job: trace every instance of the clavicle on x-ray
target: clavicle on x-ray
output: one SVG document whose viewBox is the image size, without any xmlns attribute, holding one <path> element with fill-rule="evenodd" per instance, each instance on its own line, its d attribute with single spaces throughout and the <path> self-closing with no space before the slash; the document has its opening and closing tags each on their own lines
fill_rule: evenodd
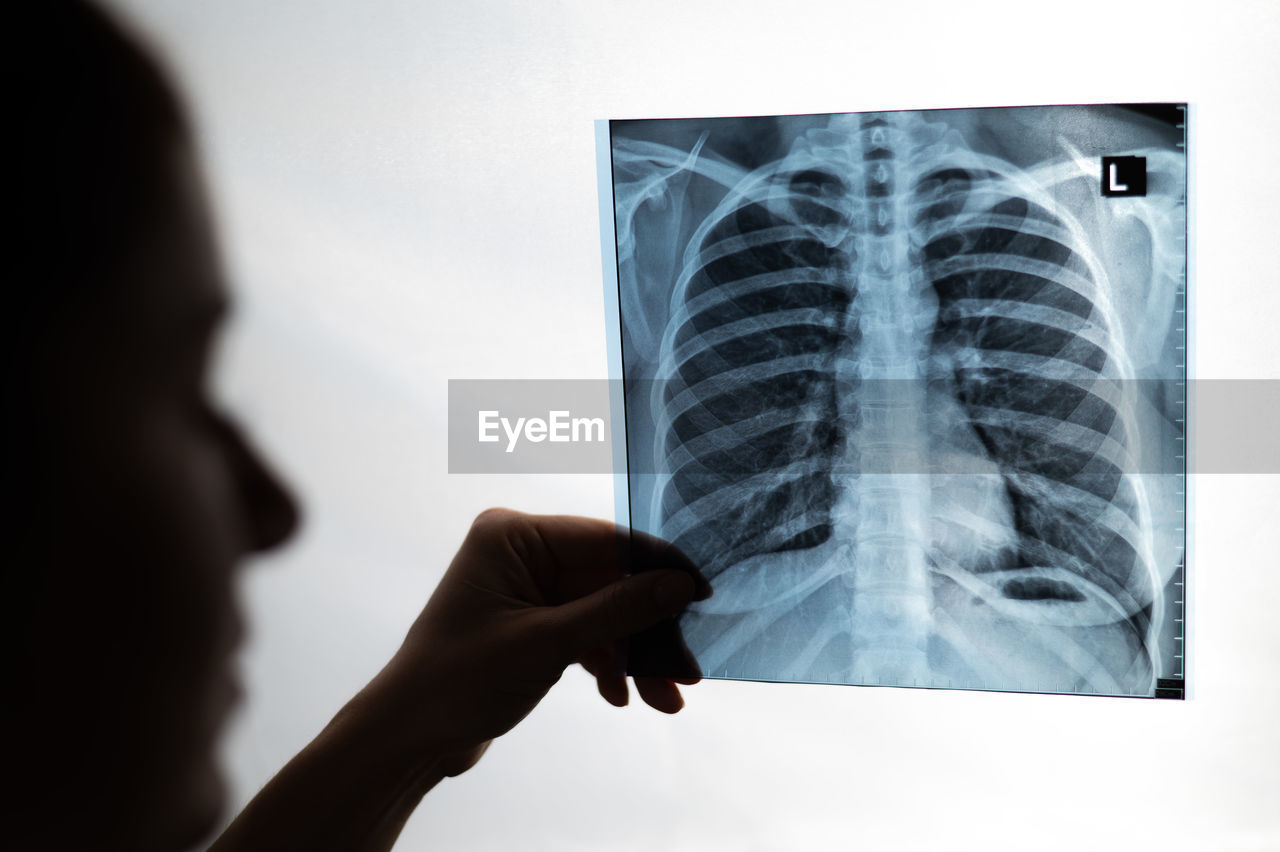
<svg viewBox="0 0 1280 852">
<path fill-rule="evenodd" d="M 1185 107 L 1165 104 L 972 109 L 743 118 L 612 121 L 609 129 L 614 219 L 631 525 L 677 543 L 711 581 L 715 594 L 679 617 L 679 630 L 705 676 L 764 680 L 1150 696 L 1182 691 L 1185 562 L 1186 194 Z"/>
</svg>

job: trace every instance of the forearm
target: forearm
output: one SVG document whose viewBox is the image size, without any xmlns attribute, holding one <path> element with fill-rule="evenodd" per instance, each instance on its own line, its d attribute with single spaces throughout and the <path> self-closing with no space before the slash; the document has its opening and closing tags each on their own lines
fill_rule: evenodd
<svg viewBox="0 0 1280 852">
<path fill-rule="evenodd" d="M 358 850 L 362 852 L 390 849 L 421 797 L 445 776 L 449 766 L 441 750 L 428 744 L 402 720 L 385 670 L 335 716 L 328 726 L 265 786 L 213 845 L 210 852 L 234 852 L 238 850 Z M 427 731 L 427 719 L 418 730 Z"/>
</svg>

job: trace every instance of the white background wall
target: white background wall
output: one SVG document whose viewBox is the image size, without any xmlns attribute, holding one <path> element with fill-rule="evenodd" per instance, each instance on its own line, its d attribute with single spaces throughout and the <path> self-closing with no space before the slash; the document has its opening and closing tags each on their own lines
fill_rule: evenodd
<svg viewBox="0 0 1280 852">
<path fill-rule="evenodd" d="M 225 756 L 240 805 L 392 654 L 479 509 L 497 503 L 533 511 L 612 515 L 609 477 L 456 477 L 446 474 L 445 408 L 447 378 L 597 378 L 606 376 L 592 120 L 596 118 L 809 112 L 981 105 L 1189 99 L 1197 111 L 1197 376 L 1280 378 L 1280 277 L 1277 273 L 1280 7 L 1272 2 L 856 2 L 572 3 L 117 0 L 170 56 L 195 109 L 241 311 L 226 344 L 222 385 L 307 503 L 307 527 L 291 548 L 250 571 L 243 590 L 255 629 L 243 659 L 250 699 L 230 731 Z M 524 724 L 498 742 L 475 770 L 434 790 L 407 827 L 401 847 L 476 850 L 1105 849 L 1280 850 L 1280 561 L 1276 556 L 1280 476 L 1196 477 L 1195 699 L 1177 702 L 709 682 L 689 690 L 689 707 L 677 717 L 604 705 L 583 673 L 572 671 Z"/>
</svg>

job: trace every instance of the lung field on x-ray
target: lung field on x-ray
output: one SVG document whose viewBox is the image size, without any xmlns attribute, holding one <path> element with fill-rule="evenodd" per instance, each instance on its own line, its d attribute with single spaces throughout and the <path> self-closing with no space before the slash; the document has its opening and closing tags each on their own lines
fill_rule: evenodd
<svg viewBox="0 0 1280 852">
<path fill-rule="evenodd" d="M 1159 409 L 1143 382 L 1178 378 L 1169 358 L 1184 165 L 1170 132 L 1144 119 L 1080 108 L 806 116 L 772 119 L 614 123 L 613 147 L 634 523 L 678 543 L 711 579 L 717 593 L 681 618 L 682 633 L 708 676 L 1145 695 L 1168 670 L 1155 646 L 1166 612 L 1164 591 L 1182 556 L 1168 512 L 1177 412 Z M 1143 199 L 1101 199 L 1097 184 L 1097 153 L 1145 153 L 1153 192 Z"/>
</svg>

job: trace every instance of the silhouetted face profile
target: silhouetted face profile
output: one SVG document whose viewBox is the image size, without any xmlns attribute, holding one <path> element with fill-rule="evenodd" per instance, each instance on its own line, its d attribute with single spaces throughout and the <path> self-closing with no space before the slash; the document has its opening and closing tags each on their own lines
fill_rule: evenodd
<svg viewBox="0 0 1280 852">
<path fill-rule="evenodd" d="M 197 165 L 181 113 L 155 67 L 100 17 L 78 5 L 51 4 L 57 10 L 38 23 L 51 44 L 28 132 L 45 140 L 30 184 L 34 240 L 11 339 L 19 349 L 11 360 L 20 369 L 18 427 L 8 446 L 16 473 L 6 490 L 10 586 L 6 646 L 14 676 L 6 688 L 6 731 L 21 792 L 14 806 L 19 825 L 52 848 L 84 841 L 83 848 L 181 849 L 213 829 L 226 804 L 214 746 L 238 697 L 232 658 L 244 631 L 235 600 L 235 571 L 246 555 L 281 543 L 297 523 L 292 500 L 209 396 L 209 375 L 218 326 L 229 304 Z"/>
</svg>

